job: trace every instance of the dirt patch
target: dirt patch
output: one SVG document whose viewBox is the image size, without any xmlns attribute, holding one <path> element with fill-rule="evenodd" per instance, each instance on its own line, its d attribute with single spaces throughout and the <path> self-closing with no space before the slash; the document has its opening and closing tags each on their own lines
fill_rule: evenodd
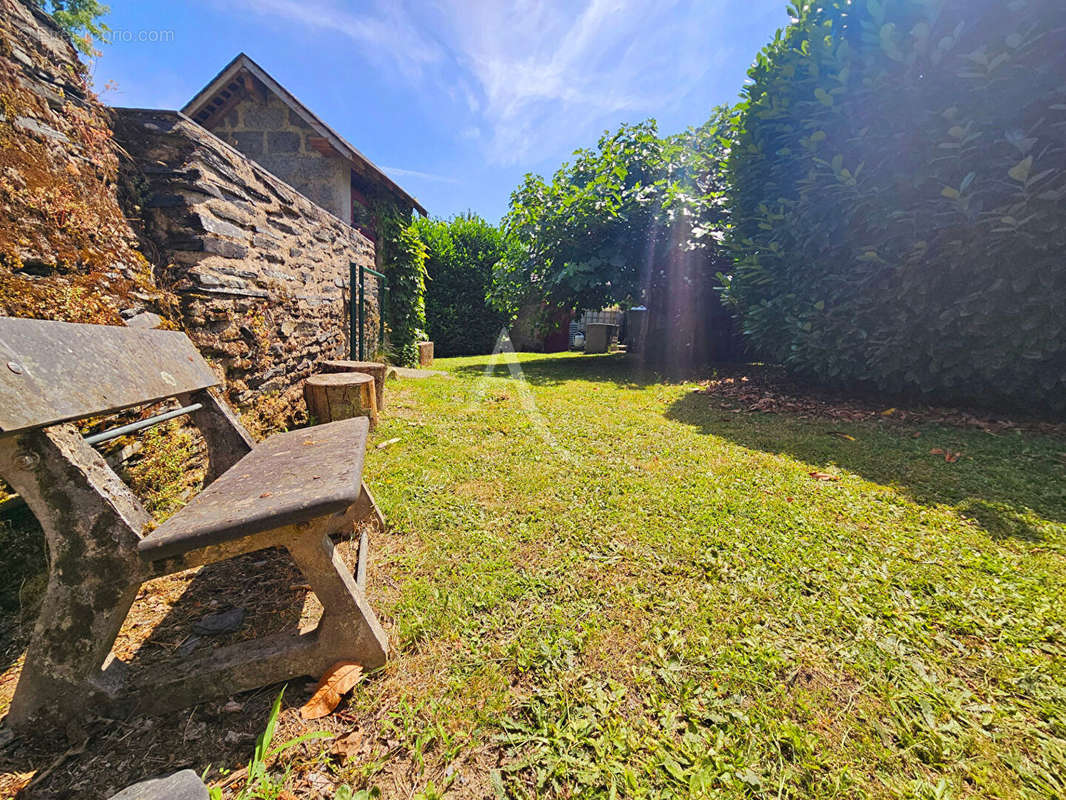
<svg viewBox="0 0 1066 800">
<path fill-rule="evenodd" d="M 270 706 L 282 687 L 271 686 L 233 698 L 222 698 L 180 711 L 121 720 L 94 718 L 62 734 L 21 737 L 0 751 L 0 797 L 55 798 L 103 798 L 136 781 L 188 768 L 208 772 L 208 782 L 222 782 L 225 773 L 243 768 L 266 721 Z M 197 657 L 221 646 L 269 634 L 311 629 L 323 611 L 288 554 L 280 550 L 266 550 L 145 583 L 114 645 L 113 653 L 131 666 L 131 680 L 140 680 L 182 658 Z M 297 709 L 314 688 L 314 679 L 295 679 L 288 687 L 276 741 L 283 741 L 310 730 L 324 730 L 337 736 L 353 726 L 350 713 L 343 711 L 309 725 L 300 719 Z M 204 616 L 231 608 L 243 608 L 246 616 L 238 631 L 214 636 L 199 634 L 194 627 Z M 20 652 L 0 675 L 0 709 L 9 705 L 24 661 Z M 354 568 L 356 548 L 351 536 L 337 546 L 347 566 Z M 322 748 L 317 740 L 286 754 L 289 760 Z M 7 648 L 9 652 L 25 647 L 29 625 L 22 625 L 22 635 Z"/>
<path fill-rule="evenodd" d="M 882 419 L 910 423 L 932 423 L 979 429 L 991 433 L 1017 429 L 1052 435 L 1066 435 L 1066 422 L 1026 417 L 1022 414 L 1010 415 L 972 408 L 941 407 L 888 399 L 872 392 L 842 392 L 812 385 L 790 377 L 783 370 L 769 367 L 746 366 L 717 371 L 715 377 L 698 382 L 701 388 L 696 392 L 722 401 L 722 407 L 757 412 L 796 414 L 801 419 L 822 418 L 850 422 Z"/>
</svg>

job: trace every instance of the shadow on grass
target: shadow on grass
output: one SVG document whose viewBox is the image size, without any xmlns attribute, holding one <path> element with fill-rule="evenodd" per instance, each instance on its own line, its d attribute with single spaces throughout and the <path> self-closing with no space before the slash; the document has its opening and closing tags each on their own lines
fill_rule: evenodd
<svg viewBox="0 0 1066 800">
<path fill-rule="evenodd" d="M 894 486 L 922 505 L 946 504 L 977 523 L 994 539 L 1011 538 L 1028 542 L 1047 542 L 1049 530 L 1066 522 L 1066 441 L 1055 437 L 1009 431 L 994 436 L 979 430 L 928 424 L 907 424 L 887 420 L 875 422 L 846 422 L 776 413 L 740 412 L 722 408 L 718 397 L 690 393 L 678 399 L 666 410 L 666 418 L 696 427 L 701 433 L 723 438 L 749 449 L 787 455 L 820 470 L 837 466 L 878 484 Z M 931 448 L 963 453 L 958 463 L 947 463 L 944 458 L 930 453 Z M 833 433 L 845 433 L 854 437 L 854 442 Z"/>
<path fill-rule="evenodd" d="M 691 380 L 707 374 L 707 369 L 693 370 L 689 373 L 668 376 L 645 365 L 636 354 L 620 353 L 603 355 L 576 355 L 538 358 L 519 361 L 524 376 L 532 384 L 542 386 L 552 386 L 574 381 L 587 381 L 611 383 L 622 389 L 641 389 L 654 384 Z M 482 376 L 493 360 L 489 355 L 475 362 L 453 367 L 448 371 L 452 374 L 475 379 Z M 495 365 L 491 374 L 496 377 L 509 377 L 508 363 L 500 359 Z"/>
</svg>

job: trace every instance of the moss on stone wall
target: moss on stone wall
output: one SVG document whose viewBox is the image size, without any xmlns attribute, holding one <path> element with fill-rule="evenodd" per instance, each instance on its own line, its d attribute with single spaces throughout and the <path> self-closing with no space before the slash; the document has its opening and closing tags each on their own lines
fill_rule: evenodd
<svg viewBox="0 0 1066 800">
<path fill-rule="evenodd" d="M 153 285 L 151 267 L 135 247 L 135 239 L 117 201 L 115 185 L 119 159 L 112 143 L 108 112 L 90 92 L 85 71 L 69 42 L 48 17 L 15 0 L 1 0 L 4 12 L 0 17 L 0 314 L 120 325 L 122 309 L 160 299 Z"/>
</svg>

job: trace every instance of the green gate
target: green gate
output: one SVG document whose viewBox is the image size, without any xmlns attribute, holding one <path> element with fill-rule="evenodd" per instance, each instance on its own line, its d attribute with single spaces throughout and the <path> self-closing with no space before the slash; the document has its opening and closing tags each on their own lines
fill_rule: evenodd
<svg viewBox="0 0 1066 800">
<path fill-rule="evenodd" d="M 369 273 L 377 278 L 379 283 L 379 306 L 378 310 L 379 322 L 378 343 L 384 350 L 385 334 L 385 320 L 389 288 L 387 277 L 379 271 L 354 262 L 350 262 L 349 292 L 350 296 L 349 308 L 350 314 L 350 359 L 364 361 L 366 357 L 366 346 L 365 323 L 367 316 L 365 310 L 366 295 L 365 288 L 365 274 Z"/>
</svg>

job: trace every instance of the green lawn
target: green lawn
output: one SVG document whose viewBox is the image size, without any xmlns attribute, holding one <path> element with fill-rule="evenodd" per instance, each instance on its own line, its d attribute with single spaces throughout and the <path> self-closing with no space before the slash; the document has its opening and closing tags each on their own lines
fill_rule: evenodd
<svg viewBox="0 0 1066 800">
<path fill-rule="evenodd" d="M 1063 797 L 1066 781 L 1066 441 L 1051 437 L 891 422 L 847 423 L 736 411 L 685 386 L 634 377 L 622 356 L 520 355 L 528 390 L 500 366 L 491 380 L 481 378 L 487 357 L 438 360 L 451 376 L 392 383 L 376 441 L 401 440 L 370 454 L 366 473 L 394 530 L 378 540 L 368 581 L 400 652 L 388 668 L 357 691 L 351 712 L 375 743 L 370 757 L 341 769 L 336 778 L 381 788 L 386 796 L 647 797 Z M 934 446 L 964 453 L 956 464 L 928 453 Z M 815 470 L 840 476 L 837 482 L 813 480 Z"/>
</svg>

